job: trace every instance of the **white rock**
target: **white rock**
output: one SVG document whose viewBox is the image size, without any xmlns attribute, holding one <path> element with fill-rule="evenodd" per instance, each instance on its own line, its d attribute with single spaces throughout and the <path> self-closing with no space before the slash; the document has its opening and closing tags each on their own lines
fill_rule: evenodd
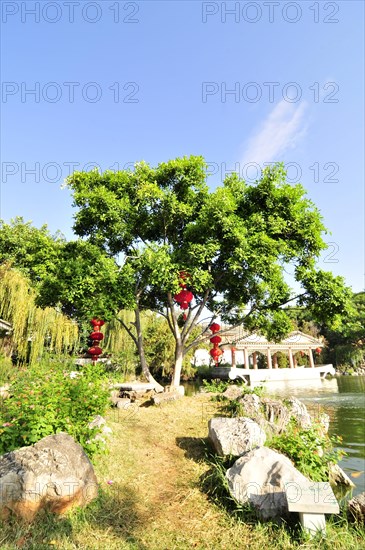
<svg viewBox="0 0 365 550">
<path fill-rule="evenodd" d="M 249 502 L 257 511 L 260 517 L 265 520 L 271 518 L 276 520 L 289 513 L 285 493 L 285 484 L 289 483 L 300 492 L 301 488 L 307 487 L 310 481 L 296 469 L 288 458 L 281 454 L 266 447 L 259 447 L 248 452 L 236 461 L 234 465 L 225 472 L 231 494 L 237 501 L 243 504 Z"/>
<path fill-rule="evenodd" d="M 209 432 L 209 438 L 213 444 L 215 449 L 219 455 L 223 456 L 228 455 L 239 456 L 255 447 L 263 445 L 266 441 L 266 437 L 265 433 L 256 422 L 249 418 L 244 417 L 234 418 L 217 417 L 210 420 L 208 424 Z"/>
</svg>

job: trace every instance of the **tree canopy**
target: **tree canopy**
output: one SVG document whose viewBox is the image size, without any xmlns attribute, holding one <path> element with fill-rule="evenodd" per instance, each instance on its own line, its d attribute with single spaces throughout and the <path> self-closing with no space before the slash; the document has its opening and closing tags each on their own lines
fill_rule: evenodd
<svg viewBox="0 0 365 550">
<path fill-rule="evenodd" d="M 119 283 L 123 289 L 124 302 L 136 311 L 135 340 L 143 363 L 144 359 L 143 340 L 138 329 L 140 311 L 147 309 L 155 311 L 165 317 L 175 340 L 175 369 L 173 384 L 178 385 L 183 357 L 191 348 L 209 337 L 207 326 L 192 340 L 191 335 L 203 312 L 209 309 L 211 321 L 217 317 L 231 324 L 241 324 L 251 330 L 259 330 L 272 339 L 280 339 L 288 333 L 291 327 L 290 317 L 282 306 L 296 299 L 299 305 L 306 306 L 315 319 L 332 323 L 345 312 L 350 294 L 342 278 L 316 268 L 316 260 L 325 246 L 323 235 L 326 230 L 319 212 L 301 185 L 291 185 L 286 182 L 286 173 L 281 163 L 264 169 L 261 179 L 251 186 L 234 174 L 228 176 L 221 187 L 211 191 L 207 184 L 206 165 L 202 157 L 184 157 L 160 164 L 154 168 L 144 162 L 136 163 L 134 171 L 76 172 L 68 178 L 77 210 L 74 229 L 77 234 L 99 248 L 108 256 L 119 259 Z M 188 309 L 186 322 L 182 322 L 174 297 L 184 282 L 195 296 Z M 295 282 L 302 290 L 294 296 L 284 272 L 289 265 L 293 271 Z M 188 276 L 182 280 L 182 271 Z"/>
</svg>

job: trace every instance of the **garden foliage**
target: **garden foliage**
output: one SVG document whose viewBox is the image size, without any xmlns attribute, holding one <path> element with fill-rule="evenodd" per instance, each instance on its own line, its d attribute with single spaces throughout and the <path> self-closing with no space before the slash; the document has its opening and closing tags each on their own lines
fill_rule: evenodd
<svg viewBox="0 0 365 550">
<path fill-rule="evenodd" d="M 43 363 L 39 365 L 20 370 L 11 385 L 10 391 L 11 397 L 0 401 L 0 454 L 25 446 L 33 444 L 46 436 L 60 432 L 67 432 L 80 443 L 90 456 L 100 448 L 100 442 L 93 439 L 98 430 L 88 428 L 88 424 L 96 415 L 104 413 L 108 405 L 109 395 L 105 380 L 98 365 L 86 365 L 81 372 L 76 374 L 69 368 L 59 364 Z"/>
</svg>

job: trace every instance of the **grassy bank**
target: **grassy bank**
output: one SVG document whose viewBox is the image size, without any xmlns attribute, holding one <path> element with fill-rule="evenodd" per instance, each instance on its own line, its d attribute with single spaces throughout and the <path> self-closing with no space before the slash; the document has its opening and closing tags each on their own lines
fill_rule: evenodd
<svg viewBox="0 0 365 550">
<path fill-rule="evenodd" d="M 108 423 L 113 429 L 108 454 L 93 459 L 100 484 L 99 498 L 86 509 L 75 511 L 61 519 L 43 514 L 34 525 L 26 526 L 14 520 L 8 525 L 0 525 L 0 548 L 6 550 L 18 548 L 39 550 L 45 548 L 119 550 L 127 549 L 164 550 L 196 548 L 201 549 L 260 549 L 265 548 L 282 549 L 300 548 L 311 549 L 336 549 L 359 550 L 365 548 L 364 534 L 339 517 L 327 521 L 327 539 L 308 541 L 296 525 L 279 527 L 258 522 L 246 512 L 232 514 L 227 505 L 218 503 L 211 482 L 212 466 L 207 459 L 207 421 L 214 414 L 217 405 L 211 402 L 207 395 L 197 395 L 158 407 L 142 407 L 126 411 L 114 410 L 109 412 Z"/>
</svg>

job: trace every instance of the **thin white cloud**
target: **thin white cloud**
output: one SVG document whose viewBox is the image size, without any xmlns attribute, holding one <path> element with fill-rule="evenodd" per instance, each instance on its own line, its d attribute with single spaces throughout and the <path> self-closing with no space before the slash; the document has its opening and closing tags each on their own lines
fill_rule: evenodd
<svg viewBox="0 0 365 550">
<path fill-rule="evenodd" d="M 266 162 L 282 161 L 286 151 L 295 148 L 298 142 L 306 133 L 306 124 L 305 115 L 307 108 L 307 103 L 304 101 L 298 104 L 288 102 L 283 99 L 275 106 L 259 129 L 248 141 L 244 150 L 242 162 L 244 164 L 255 162 L 261 166 Z"/>
</svg>

